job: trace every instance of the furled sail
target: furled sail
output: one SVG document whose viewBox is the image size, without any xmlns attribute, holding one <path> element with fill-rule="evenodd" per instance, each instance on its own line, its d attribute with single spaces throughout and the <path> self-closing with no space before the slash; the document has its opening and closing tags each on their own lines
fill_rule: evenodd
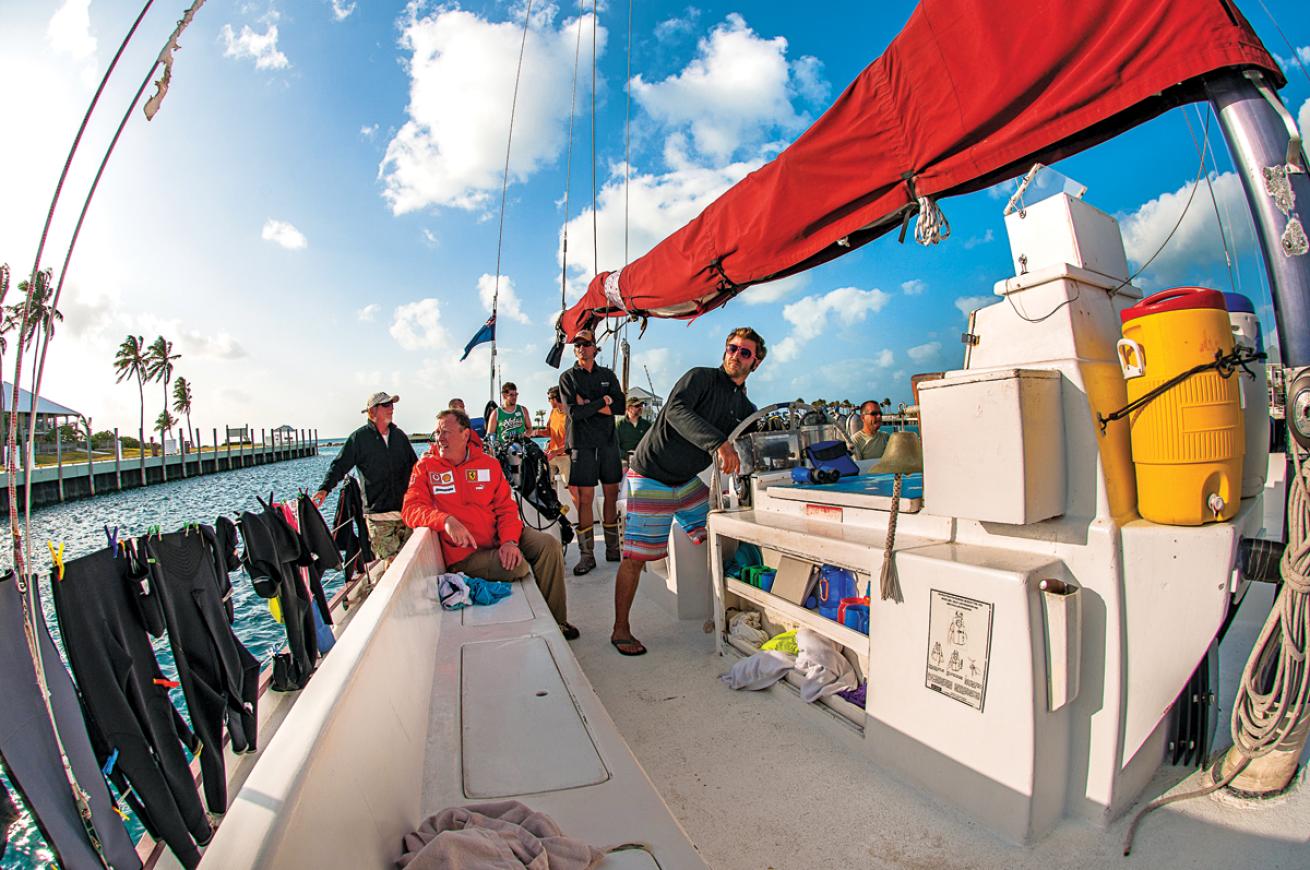
<svg viewBox="0 0 1310 870">
<path fill-rule="evenodd" d="M 582 299 L 565 313 L 560 325 L 569 337 L 609 316 L 630 315 L 691 319 L 720 306 L 747 287 L 812 268 L 901 226 L 930 199 L 977 190 L 1024 172 L 1035 162 L 1052 162 L 1092 146 L 1180 104 L 1201 99 L 1201 78 L 1223 69 L 1258 69 L 1281 87 L 1283 74 L 1231 0 L 1011 0 L 923 0 L 885 52 L 862 72 L 822 117 L 776 158 L 740 181 L 686 225 L 621 270 L 595 275 Z"/>
</svg>

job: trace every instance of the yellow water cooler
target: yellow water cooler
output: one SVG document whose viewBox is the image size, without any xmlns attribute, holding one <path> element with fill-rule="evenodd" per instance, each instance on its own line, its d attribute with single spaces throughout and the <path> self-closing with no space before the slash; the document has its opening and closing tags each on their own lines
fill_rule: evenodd
<svg viewBox="0 0 1310 870">
<path fill-rule="evenodd" d="M 1238 380 L 1210 368 L 1181 381 L 1130 414 L 1131 449 L 1136 473 L 1139 513 L 1143 518 L 1157 523 L 1188 526 L 1231 519 L 1240 507 L 1243 473 L 1244 425 Z M 1122 311 L 1123 337 L 1117 346 L 1130 404 L 1196 365 L 1213 362 L 1217 353 L 1230 354 L 1235 344 L 1223 294 L 1196 286 L 1161 291 Z"/>
</svg>

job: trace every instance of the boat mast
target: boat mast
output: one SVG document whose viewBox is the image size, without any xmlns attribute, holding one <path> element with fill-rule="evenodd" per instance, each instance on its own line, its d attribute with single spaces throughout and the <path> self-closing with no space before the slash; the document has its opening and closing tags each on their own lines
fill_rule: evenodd
<svg viewBox="0 0 1310 870">
<path fill-rule="evenodd" d="M 1306 233 L 1295 204 L 1310 205 L 1310 186 L 1303 143 L 1295 139 L 1290 116 L 1260 72 L 1232 72 L 1207 82 L 1206 89 L 1239 172 L 1251 211 L 1272 289 L 1276 327 L 1282 364 L 1291 367 L 1310 365 L 1310 256 L 1307 252 Z"/>
</svg>

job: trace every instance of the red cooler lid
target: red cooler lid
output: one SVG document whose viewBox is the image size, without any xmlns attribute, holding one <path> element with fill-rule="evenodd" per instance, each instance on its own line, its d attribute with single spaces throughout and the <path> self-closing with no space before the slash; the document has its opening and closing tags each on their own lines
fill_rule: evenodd
<svg viewBox="0 0 1310 870">
<path fill-rule="evenodd" d="M 1158 292 L 1121 311 L 1121 322 L 1126 323 L 1136 318 L 1148 315 L 1172 311 L 1199 309 L 1217 309 L 1221 311 L 1228 311 L 1223 294 L 1216 290 L 1199 287 L 1179 287 Z"/>
</svg>

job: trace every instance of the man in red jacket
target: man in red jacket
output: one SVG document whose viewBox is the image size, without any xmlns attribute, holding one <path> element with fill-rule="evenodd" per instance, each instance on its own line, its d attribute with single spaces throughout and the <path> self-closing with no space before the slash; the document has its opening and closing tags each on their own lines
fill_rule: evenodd
<svg viewBox="0 0 1310 870">
<path fill-rule="evenodd" d="M 580 632 L 568 623 L 561 544 L 552 537 L 524 526 L 499 463 L 470 442 L 470 420 L 464 412 L 448 408 L 438 414 L 433 447 L 414 465 L 401 514 L 410 528 L 429 527 L 438 534 L 447 570 L 489 580 L 522 580 L 531 572 L 565 638 L 572 641 Z"/>
</svg>

